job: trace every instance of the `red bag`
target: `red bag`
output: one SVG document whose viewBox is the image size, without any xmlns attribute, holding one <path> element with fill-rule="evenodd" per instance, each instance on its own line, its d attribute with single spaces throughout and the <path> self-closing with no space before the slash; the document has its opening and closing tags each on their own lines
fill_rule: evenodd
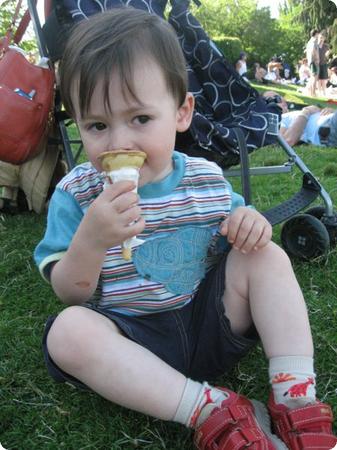
<svg viewBox="0 0 337 450">
<path fill-rule="evenodd" d="M 9 29 L 5 37 L 0 43 L 0 160 L 14 164 L 20 164 L 36 155 L 40 148 L 38 144 L 48 131 L 48 123 L 51 118 L 54 94 L 54 71 L 49 68 L 40 67 L 30 63 L 20 52 L 9 47 L 12 35 Z M 14 24 L 21 5 L 21 0 L 19 0 L 12 24 Z"/>
</svg>

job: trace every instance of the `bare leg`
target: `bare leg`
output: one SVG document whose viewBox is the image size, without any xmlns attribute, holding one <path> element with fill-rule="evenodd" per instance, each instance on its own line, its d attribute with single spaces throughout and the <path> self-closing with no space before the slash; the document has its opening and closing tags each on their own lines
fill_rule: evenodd
<svg viewBox="0 0 337 450">
<path fill-rule="evenodd" d="M 49 352 L 54 362 L 66 372 L 77 378 L 108 400 L 131 409 L 165 420 L 171 420 L 175 413 L 184 390 L 186 379 L 183 375 L 165 363 L 149 351 L 121 335 L 117 326 L 107 318 L 91 310 L 81 307 L 73 306 L 66 309 L 56 319 L 49 333 L 47 343 Z"/>
<path fill-rule="evenodd" d="M 329 80 L 320 80 L 321 84 L 321 91 L 323 96 L 326 97 L 326 91 L 327 81 Z"/>
<path fill-rule="evenodd" d="M 66 372 L 77 378 L 108 400 L 131 409 L 165 420 L 171 420 L 174 416 L 183 394 L 186 382 L 186 378 L 150 352 L 122 335 L 116 325 L 104 316 L 83 307 L 73 306 L 64 310 L 55 321 L 49 333 L 47 342 L 50 355 L 56 364 Z M 226 288 L 224 299 L 227 314 L 236 333 L 244 333 L 254 321 L 261 338 L 267 357 L 298 355 L 311 356 L 313 352 L 310 330 L 304 301 L 287 256 L 279 247 L 271 243 L 263 249 L 247 255 L 234 251 L 230 253 L 226 270 Z"/>
<path fill-rule="evenodd" d="M 224 302 L 227 316 L 231 322 L 233 331 L 240 333 L 247 331 L 253 321 L 260 336 L 267 357 L 286 356 L 296 355 L 313 356 L 313 346 L 306 306 L 300 289 L 294 274 L 288 257 L 283 250 L 271 242 L 263 249 L 246 255 L 234 250 L 230 252 L 226 272 L 226 289 L 224 297 Z"/>
<path fill-rule="evenodd" d="M 311 97 L 315 97 L 317 93 L 316 93 L 318 81 L 318 79 L 316 75 L 311 75 L 310 79 L 309 80 L 307 85 L 308 93 Z"/>
</svg>

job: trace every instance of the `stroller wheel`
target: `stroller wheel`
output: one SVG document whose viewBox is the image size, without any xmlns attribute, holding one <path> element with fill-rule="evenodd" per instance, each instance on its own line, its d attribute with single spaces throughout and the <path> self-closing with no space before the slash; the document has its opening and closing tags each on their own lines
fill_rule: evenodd
<svg viewBox="0 0 337 450">
<path fill-rule="evenodd" d="M 324 206 L 322 206 L 318 205 L 320 206 L 316 206 L 309 208 L 306 212 L 305 210 L 305 214 L 308 214 L 315 217 L 320 220 L 323 216 L 326 210 Z"/>
<path fill-rule="evenodd" d="M 337 213 L 335 210 L 333 218 L 329 218 L 323 216 L 326 212 L 326 208 L 322 205 L 318 205 L 308 209 L 305 213 L 313 216 L 320 220 L 323 223 L 327 230 L 329 234 L 330 240 L 330 244 L 331 246 L 335 246 L 337 242 Z"/>
<path fill-rule="evenodd" d="M 289 256 L 299 258 L 303 260 L 308 260 L 326 254 L 330 247 L 330 241 L 329 234 L 326 228 L 320 220 L 312 215 L 308 214 L 301 214 L 295 216 L 287 221 L 283 226 L 281 232 L 281 239 L 282 245 Z"/>
</svg>

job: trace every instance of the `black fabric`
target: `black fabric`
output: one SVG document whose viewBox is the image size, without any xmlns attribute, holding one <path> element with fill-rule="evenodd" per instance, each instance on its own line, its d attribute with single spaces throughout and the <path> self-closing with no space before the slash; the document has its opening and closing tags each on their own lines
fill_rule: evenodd
<svg viewBox="0 0 337 450">
<path fill-rule="evenodd" d="M 173 0 L 169 21 L 176 30 L 189 67 L 189 90 L 194 94 L 196 101 L 196 109 L 191 127 L 187 133 L 177 138 L 177 147 L 186 153 L 196 155 L 200 154 L 208 158 L 217 160 L 222 167 L 226 168 L 239 162 L 238 142 L 233 128 L 238 127 L 243 131 L 249 153 L 258 148 L 276 142 L 278 123 L 280 116 L 280 109 L 276 104 L 267 105 L 264 98 L 241 77 L 211 41 L 198 22 L 188 9 L 189 0 Z"/>
<path fill-rule="evenodd" d="M 42 28 L 42 32 L 45 43 L 48 50 L 48 54 L 53 62 L 55 62 L 61 59 L 64 51 L 65 46 L 71 30 L 73 23 L 71 18 L 67 21 L 62 21 L 58 15 L 56 10 L 54 9 L 48 17 L 45 22 Z"/>
<path fill-rule="evenodd" d="M 281 109 L 275 104 L 266 104 L 265 99 L 247 82 L 241 77 L 216 47 L 204 31 L 201 25 L 189 11 L 189 0 L 171 0 L 172 7 L 168 20 L 176 31 L 188 65 L 189 89 L 194 95 L 196 100 L 196 107 L 191 126 L 187 132 L 177 134 L 176 145 L 177 149 L 192 156 L 202 156 L 215 161 L 224 169 L 240 162 L 237 138 L 233 128 L 238 127 L 243 131 L 249 153 L 258 148 L 276 142 Z M 74 22 L 85 19 L 92 15 L 114 7 L 119 7 L 123 5 L 135 7 L 163 17 L 167 0 L 59 0 L 55 3 L 63 6 L 67 15 L 71 17 Z"/>
</svg>

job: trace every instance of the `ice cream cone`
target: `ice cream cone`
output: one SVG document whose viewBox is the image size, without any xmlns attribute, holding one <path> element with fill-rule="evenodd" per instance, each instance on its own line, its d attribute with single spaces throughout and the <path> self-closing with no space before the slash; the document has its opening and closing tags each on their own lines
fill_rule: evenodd
<svg viewBox="0 0 337 450">
<path fill-rule="evenodd" d="M 98 158 L 100 161 L 108 184 L 119 181 L 128 180 L 134 181 L 138 187 L 139 169 L 143 166 L 147 154 L 141 151 L 123 150 L 119 150 L 117 151 L 111 151 L 103 152 Z M 122 248 L 122 255 L 125 260 L 131 260 L 132 256 L 132 246 L 139 245 L 143 242 L 135 237 L 123 241 Z M 137 186 L 133 191 L 137 192 Z"/>
<path fill-rule="evenodd" d="M 118 170 L 122 168 L 129 167 L 140 169 L 142 166 L 146 158 L 146 154 L 141 151 L 117 150 L 119 151 L 111 151 L 103 152 L 98 158 L 101 162 L 103 170 L 108 173 L 112 171 Z"/>
</svg>

